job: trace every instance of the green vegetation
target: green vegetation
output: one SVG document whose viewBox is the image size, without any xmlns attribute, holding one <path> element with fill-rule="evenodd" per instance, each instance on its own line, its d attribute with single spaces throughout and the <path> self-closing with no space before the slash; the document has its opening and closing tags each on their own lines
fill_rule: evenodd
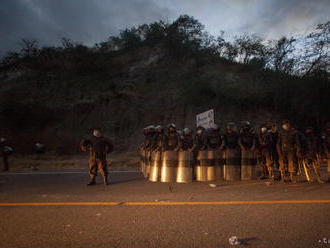
<svg viewBox="0 0 330 248">
<path fill-rule="evenodd" d="M 100 126 L 116 143 L 118 148 L 124 150 L 134 150 L 141 140 L 141 128 L 148 124 L 166 124 L 173 121 L 180 127 L 186 126 L 193 127 L 196 113 L 212 108 L 216 110 L 216 118 L 223 126 L 226 121 L 238 121 L 249 119 L 256 125 L 286 118 L 290 119 L 299 127 L 311 125 L 321 128 L 329 119 L 329 105 L 330 87 L 329 74 L 330 22 L 318 25 L 312 33 L 303 37 L 283 37 L 278 40 L 266 41 L 254 34 L 245 34 L 229 39 L 223 31 L 219 37 L 214 37 L 208 34 L 201 23 L 192 17 L 183 15 L 172 23 L 160 21 L 126 29 L 104 41 L 89 47 L 63 38 L 59 47 L 39 47 L 36 40 L 22 40 L 22 49 L 18 52 L 12 52 L 2 59 L 0 67 L 0 91 L 1 103 L 0 108 L 1 134 L 13 140 L 21 152 L 31 152 L 34 143 L 39 140 L 47 144 L 47 147 L 60 153 L 77 152 L 79 139 L 88 133 L 93 126 Z"/>
</svg>

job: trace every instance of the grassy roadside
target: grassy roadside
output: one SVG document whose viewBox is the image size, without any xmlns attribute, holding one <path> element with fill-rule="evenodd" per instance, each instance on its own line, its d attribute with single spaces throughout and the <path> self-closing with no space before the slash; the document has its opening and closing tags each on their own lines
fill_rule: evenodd
<svg viewBox="0 0 330 248">
<path fill-rule="evenodd" d="M 54 170 L 61 170 L 88 169 L 88 154 L 84 153 L 73 155 L 57 155 L 53 153 L 47 153 L 39 155 L 36 154 L 23 156 L 24 155 L 14 155 L 9 158 L 10 171 L 15 171 Z M 139 168 L 139 159 L 138 152 L 132 151 L 126 152 L 114 152 L 108 155 L 108 170 L 134 170 Z"/>
</svg>

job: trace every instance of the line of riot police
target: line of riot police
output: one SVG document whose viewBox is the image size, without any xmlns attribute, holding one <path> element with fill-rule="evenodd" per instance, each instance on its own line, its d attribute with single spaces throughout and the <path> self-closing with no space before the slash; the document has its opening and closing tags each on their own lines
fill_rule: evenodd
<svg viewBox="0 0 330 248">
<path fill-rule="evenodd" d="M 297 182 L 297 176 L 304 175 L 308 181 L 313 181 L 314 177 L 319 183 L 325 182 L 321 179 L 320 170 L 321 153 L 326 154 L 327 162 L 328 182 L 330 177 L 329 147 L 330 125 L 327 125 L 326 129 L 320 138 L 315 134 L 310 126 L 302 133 L 291 127 L 290 122 L 286 120 L 282 122 L 282 128 L 279 133 L 275 124 L 270 126 L 261 125 L 258 135 L 248 121 L 244 122 L 238 133 L 235 123 L 227 123 L 225 134 L 220 134 L 219 126 L 215 124 L 208 130 L 200 126 L 196 128 L 196 135 L 193 136 L 192 131 L 188 128 L 177 130 L 175 124 L 169 124 L 165 129 L 162 125 L 155 126 L 149 126 L 143 129 L 144 141 L 140 148 L 141 164 L 141 170 L 145 177 L 152 181 L 188 183 L 193 180 L 200 181 L 227 180 L 244 180 L 265 179 L 286 181 Z M 260 174 L 258 178 L 258 165 L 260 170 Z"/>
</svg>

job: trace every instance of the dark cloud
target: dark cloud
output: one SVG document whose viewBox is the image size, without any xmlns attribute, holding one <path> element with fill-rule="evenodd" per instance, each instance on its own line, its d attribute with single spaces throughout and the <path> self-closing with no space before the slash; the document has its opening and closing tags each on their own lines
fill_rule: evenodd
<svg viewBox="0 0 330 248">
<path fill-rule="evenodd" d="M 20 49 L 18 43 L 22 38 L 37 39 L 41 45 L 56 45 L 63 36 L 89 45 L 105 40 L 108 36 L 118 34 L 119 30 L 132 26 L 164 19 L 173 20 L 182 14 L 192 15 L 203 23 L 208 31 L 216 36 L 221 29 L 233 34 L 245 32 L 258 33 L 268 38 L 276 38 L 282 35 L 301 33 L 307 32 L 318 23 L 325 22 L 330 19 L 330 0 L 324 0 L 193 0 L 60 0 L 1 0 L 0 7 L 0 56 L 10 50 Z"/>
<path fill-rule="evenodd" d="M 0 54 L 12 50 L 19 49 L 19 42 L 22 38 L 33 39 L 37 39 L 41 45 L 55 45 L 63 36 L 89 45 L 105 40 L 108 36 L 116 34 L 122 29 L 134 25 L 152 22 L 157 20 L 166 18 L 171 15 L 168 9 L 160 7 L 151 0 L 137 1 L 130 0 L 112 1 L 98 0 L 96 1 L 86 0 L 2 0 L 0 6 L 0 35 L 1 39 L 0 48 Z"/>
<path fill-rule="evenodd" d="M 326 0 L 316 0 L 312 1 L 304 0 L 273 0 L 263 1 L 253 0 L 254 4 L 249 6 L 251 8 L 245 8 L 246 12 L 241 23 L 237 28 L 237 32 L 241 33 L 245 31 L 249 32 L 258 33 L 270 39 L 277 38 L 283 35 L 305 34 L 311 31 L 317 24 L 327 22 L 330 18 L 330 1 Z"/>
</svg>

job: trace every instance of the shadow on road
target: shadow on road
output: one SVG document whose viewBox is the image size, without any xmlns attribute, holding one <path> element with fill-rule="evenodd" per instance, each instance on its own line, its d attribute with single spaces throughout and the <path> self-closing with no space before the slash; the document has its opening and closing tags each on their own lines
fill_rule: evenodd
<svg viewBox="0 0 330 248">
<path fill-rule="evenodd" d="M 250 241 L 259 240 L 255 237 L 253 237 L 249 238 L 239 239 L 241 245 L 245 246 L 249 246 L 250 244 L 249 243 Z"/>
<path fill-rule="evenodd" d="M 135 181 L 142 181 L 146 180 L 142 177 L 138 176 L 136 177 L 127 179 L 121 180 L 112 181 L 110 177 L 110 185 L 114 185 L 124 183 Z"/>
</svg>

